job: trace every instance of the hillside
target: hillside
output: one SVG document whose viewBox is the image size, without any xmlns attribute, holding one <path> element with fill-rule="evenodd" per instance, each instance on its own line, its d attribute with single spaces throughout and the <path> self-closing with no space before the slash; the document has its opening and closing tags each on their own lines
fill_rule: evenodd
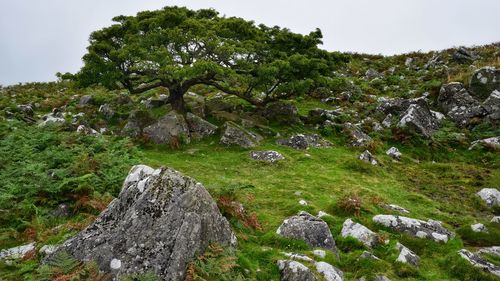
<svg viewBox="0 0 500 281">
<path fill-rule="evenodd" d="M 295 96 L 259 107 L 211 86 L 196 85 L 185 96 L 187 115 L 176 113 L 167 102 L 169 91 L 159 87 L 134 96 L 124 89 L 111 90 L 97 86 L 82 88 L 67 80 L 51 83 L 33 83 L 0 88 L 0 250 L 35 243 L 15 259 L 2 250 L 0 257 L 0 280 L 108 280 L 113 275 L 98 270 L 99 264 L 80 261 L 68 255 L 60 255 L 48 262 L 45 258 L 54 249 L 45 245 L 59 245 L 92 224 L 120 192 L 124 181 L 133 165 L 143 164 L 153 168 L 168 167 L 196 180 L 206 188 L 239 241 L 234 248 L 213 244 L 189 263 L 185 280 L 339 280 L 324 274 L 318 265 L 322 261 L 341 271 L 345 280 L 498 280 L 500 273 L 500 255 L 496 246 L 500 246 L 500 127 L 500 44 L 467 48 L 456 48 L 430 53 L 419 52 L 388 57 L 359 54 L 333 54 L 341 59 L 328 81 L 304 95 Z M 287 223 L 296 220 L 315 221 L 314 227 L 297 223 L 295 232 L 309 233 L 309 227 L 314 230 L 313 236 L 331 232 L 335 247 L 315 245 L 296 234 L 286 234 Z M 156 280 L 153 266 L 149 273 L 139 275 L 129 274 L 126 280 Z M 485 264 L 483 269 L 474 266 L 458 253 L 462 250 Z M 303 277 L 293 277 L 292 259 L 305 266 Z M 485 188 L 494 188 L 487 203 L 476 194 Z M 394 217 L 401 216 L 425 221 L 405 227 L 406 220 Z M 399 242 L 419 258 L 410 257 L 398 248 Z M 350 225 L 349 219 L 364 226 L 373 232 Z M 366 250 L 378 258 L 362 258 Z M 274 151 L 278 154 L 253 154 L 257 151 Z"/>
</svg>

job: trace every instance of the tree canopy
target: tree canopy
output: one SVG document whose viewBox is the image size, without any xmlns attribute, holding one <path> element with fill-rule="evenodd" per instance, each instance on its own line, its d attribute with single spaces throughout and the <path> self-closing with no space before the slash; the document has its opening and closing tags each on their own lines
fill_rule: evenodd
<svg viewBox="0 0 500 281">
<path fill-rule="evenodd" d="M 276 100 L 308 91 L 316 81 L 325 75 L 331 75 L 334 62 L 330 53 L 317 47 L 321 44 L 322 35 L 319 29 L 305 35 L 294 33 L 285 28 L 257 25 L 253 22 L 241 18 L 220 16 L 214 9 L 204 9 L 195 11 L 180 7 L 166 7 L 161 10 L 140 12 L 135 16 L 120 16 L 113 18 L 117 23 L 91 34 L 88 52 L 83 58 L 84 66 L 75 76 L 80 86 L 99 84 L 112 89 L 122 87 L 126 88 L 132 93 L 140 93 L 159 87 L 169 88 L 169 101 L 175 109 L 183 111 L 184 106 L 183 95 L 194 85 L 202 84 L 212 86 L 225 93 L 237 96 L 257 106 Z"/>
</svg>

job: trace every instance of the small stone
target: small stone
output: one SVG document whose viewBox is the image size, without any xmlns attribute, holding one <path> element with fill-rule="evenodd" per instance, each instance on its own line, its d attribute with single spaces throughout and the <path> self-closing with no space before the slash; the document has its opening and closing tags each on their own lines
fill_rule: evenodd
<svg viewBox="0 0 500 281">
<path fill-rule="evenodd" d="M 331 216 L 329 214 L 323 211 L 319 211 L 317 217 L 321 218 L 327 216 Z"/>
<path fill-rule="evenodd" d="M 368 150 L 365 150 L 358 158 L 358 159 L 371 164 L 372 165 L 378 165 L 378 162 Z"/>
<path fill-rule="evenodd" d="M 115 258 L 111 260 L 110 265 L 111 270 L 117 270 L 121 268 L 121 261 L 118 259 Z"/>
<path fill-rule="evenodd" d="M 25 255 L 34 250 L 35 250 L 35 242 L 32 242 L 32 243 L 20 246 L 2 250 L 0 252 L 0 260 L 11 260 L 22 259 Z"/>
<path fill-rule="evenodd" d="M 395 147 L 391 147 L 390 149 L 386 151 L 386 154 L 392 158 L 398 161 L 401 159 L 402 153 Z"/>
<path fill-rule="evenodd" d="M 488 231 L 487 227 L 484 224 L 478 223 L 476 224 L 471 225 L 471 229 L 475 232 L 480 232 L 487 233 Z"/>
<path fill-rule="evenodd" d="M 269 150 L 271 151 L 254 151 L 250 153 L 250 157 L 255 160 L 269 162 L 276 162 L 285 159 L 283 155 L 276 151 Z"/>
<path fill-rule="evenodd" d="M 416 254 L 406 247 L 398 242 L 395 247 L 401 252 L 396 260 L 397 261 L 410 264 L 414 266 L 418 266 L 420 261 L 420 259 Z"/>
<path fill-rule="evenodd" d="M 295 261 L 283 260 L 279 260 L 277 262 L 280 272 L 280 281 L 316 281 L 316 279 L 308 267 L 299 262 Z"/>
<path fill-rule="evenodd" d="M 348 219 L 343 223 L 343 227 L 341 232 L 341 236 L 345 238 L 348 237 L 352 237 L 361 242 L 368 247 L 373 247 L 377 245 L 379 240 L 378 235 L 366 227 L 358 223 L 356 223 L 350 219 Z"/>
<path fill-rule="evenodd" d="M 299 203 L 300 205 L 305 206 L 307 205 L 307 202 L 304 200 L 300 200 Z"/>
<path fill-rule="evenodd" d="M 485 202 L 488 207 L 499 206 L 500 206 L 500 191 L 494 188 L 484 188 L 476 194 Z"/>
<path fill-rule="evenodd" d="M 323 250 L 315 250 L 314 249 L 313 254 L 316 256 L 320 258 L 325 258 L 326 254 L 327 253 Z"/>
<path fill-rule="evenodd" d="M 46 256 L 52 254 L 57 250 L 58 246 L 56 245 L 45 245 L 40 248 L 39 253 L 44 256 Z"/>
<path fill-rule="evenodd" d="M 500 223 L 500 216 L 494 216 L 491 220 L 490 222 L 495 223 Z"/>
</svg>

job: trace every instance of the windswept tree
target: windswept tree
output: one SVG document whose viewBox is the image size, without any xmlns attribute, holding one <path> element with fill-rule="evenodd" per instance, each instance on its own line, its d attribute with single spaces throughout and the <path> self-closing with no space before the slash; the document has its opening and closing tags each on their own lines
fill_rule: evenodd
<svg viewBox="0 0 500 281">
<path fill-rule="evenodd" d="M 271 101 L 303 93 L 309 90 L 316 81 L 325 75 L 330 75 L 333 63 L 330 53 L 317 47 L 321 44 L 322 35 L 319 29 L 307 35 L 292 33 L 288 29 L 258 25 L 240 18 L 220 16 L 216 11 L 209 9 L 195 11 L 179 7 L 166 7 L 162 10 L 141 12 L 134 16 L 120 16 L 113 19 L 117 24 L 92 33 L 87 54 L 83 57 L 84 67 L 74 76 L 81 86 L 100 84 L 109 88 L 125 88 L 135 95 L 159 87 L 163 87 L 169 90 L 169 101 L 175 110 L 184 112 L 184 101 L 183 96 L 192 86 L 200 84 L 208 85 L 226 93 L 237 96 L 259 107 Z"/>
</svg>

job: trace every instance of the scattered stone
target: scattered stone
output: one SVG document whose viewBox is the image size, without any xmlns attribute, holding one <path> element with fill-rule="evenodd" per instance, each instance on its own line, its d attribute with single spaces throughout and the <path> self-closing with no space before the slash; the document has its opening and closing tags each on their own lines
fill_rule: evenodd
<svg viewBox="0 0 500 281">
<path fill-rule="evenodd" d="M 0 251 L 0 260 L 3 260 L 7 262 L 7 263 L 12 261 L 15 260 L 21 259 L 27 254 L 30 252 L 35 250 L 35 246 L 36 244 L 37 243 L 33 242 L 32 243 L 20 246 L 7 249 L 4 249 Z"/>
<path fill-rule="evenodd" d="M 304 200 L 300 200 L 299 203 L 300 205 L 305 206 L 307 205 L 307 202 Z"/>
<path fill-rule="evenodd" d="M 420 261 L 420 259 L 416 254 L 406 247 L 398 242 L 396 245 L 396 247 L 400 253 L 396 261 L 404 263 L 407 263 L 414 266 L 418 266 Z"/>
<path fill-rule="evenodd" d="M 301 123 L 299 116 L 297 107 L 293 104 L 289 102 L 285 101 L 278 101 L 267 104 L 262 113 L 263 116 L 270 121 L 277 122 L 280 124 L 287 124 L 285 125 Z"/>
<path fill-rule="evenodd" d="M 343 281 L 344 279 L 344 273 L 340 270 L 325 262 L 316 262 L 315 265 L 317 271 L 323 276 L 326 281 Z"/>
<path fill-rule="evenodd" d="M 500 206 L 500 191 L 494 188 L 484 188 L 476 194 L 478 196 L 485 202 L 488 207 L 499 206 Z"/>
<path fill-rule="evenodd" d="M 45 245 L 40 248 L 39 253 L 43 256 L 47 256 L 52 254 L 57 250 L 58 246 L 59 245 Z"/>
<path fill-rule="evenodd" d="M 157 121 L 156 123 L 147 127 L 143 129 L 144 134 L 153 142 L 156 144 L 171 144 L 190 143 L 190 138 L 189 129 L 186 121 L 183 115 L 179 114 L 174 111 L 168 113 Z"/>
<path fill-rule="evenodd" d="M 461 47 L 453 54 L 453 58 L 457 63 L 464 64 L 469 62 L 473 62 L 475 60 L 479 59 L 479 58 L 474 52 L 470 51 L 463 47 Z"/>
<path fill-rule="evenodd" d="M 421 106 L 417 104 L 411 104 L 401 118 L 397 126 L 401 128 L 409 128 L 413 130 L 417 133 L 429 138 L 433 135 L 434 132 L 438 129 L 438 125 L 435 121 L 429 109 L 425 107 Z"/>
<path fill-rule="evenodd" d="M 360 160 L 364 161 L 373 165 L 378 165 L 378 162 L 368 150 L 366 150 L 357 158 Z"/>
<path fill-rule="evenodd" d="M 280 272 L 280 281 L 316 281 L 316 279 L 308 267 L 304 266 L 303 264 L 296 261 L 283 260 L 279 260 L 277 262 Z"/>
<path fill-rule="evenodd" d="M 297 149 L 305 149 L 309 147 L 314 147 L 318 148 L 323 147 L 330 147 L 331 143 L 321 138 L 319 135 L 315 134 L 307 135 L 302 134 L 298 134 L 293 136 L 288 139 L 280 139 L 277 141 L 277 145 L 278 144 L 291 147 Z"/>
<path fill-rule="evenodd" d="M 63 250 L 80 261 L 95 261 L 102 271 L 111 273 L 114 279 L 118 280 L 122 277 L 152 271 L 163 280 L 184 280 L 187 266 L 196 255 L 204 252 L 210 243 L 217 243 L 223 246 L 235 245 L 236 239 L 227 220 L 222 216 L 215 202 L 202 184 L 169 168 L 155 169 L 142 165 L 132 167 L 124 182 L 122 191 L 99 216 L 92 224 L 72 238 L 63 243 L 54 254 L 47 256 L 46 262 Z"/>
<path fill-rule="evenodd" d="M 363 252 L 360 256 L 360 258 L 365 259 L 380 260 L 380 259 L 371 253 L 367 251 L 363 251 Z"/>
<path fill-rule="evenodd" d="M 327 216 L 331 216 L 329 214 L 323 211 L 319 211 L 317 217 L 321 218 Z"/>
<path fill-rule="evenodd" d="M 112 118 L 115 114 L 114 110 L 107 104 L 104 104 L 99 107 L 99 112 L 108 120 Z"/>
<path fill-rule="evenodd" d="M 193 139 L 199 140 L 210 136 L 215 134 L 217 132 L 218 128 L 218 127 L 205 120 L 198 116 L 189 112 L 186 115 L 186 120 L 189 130 L 190 134 Z"/>
<path fill-rule="evenodd" d="M 310 247 L 327 249 L 337 253 L 335 242 L 328 226 L 324 221 L 302 210 L 298 215 L 287 218 L 277 230 L 276 233 L 284 237 L 301 240 L 305 241 Z"/>
<path fill-rule="evenodd" d="M 150 110 L 151 109 L 158 108 L 166 104 L 166 101 L 164 100 L 149 98 L 148 99 L 141 102 L 142 103 L 143 103 L 146 108 Z"/>
<path fill-rule="evenodd" d="M 373 221 L 380 224 L 390 228 L 396 231 L 408 234 L 415 237 L 428 239 L 432 240 L 436 242 L 442 242 L 446 243 L 450 239 L 454 238 L 455 234 L 451 232 L 442 226 L 440 222 L 432 220 L 425 221 L 401 216 L 387 215 L 377 215 L 373 217 Z"/>
<path fill-rule="evenodd" d="M 375 281 L 392 281 L 387 277 L 382 275 L 378 275 L 375 277 Z"/>
<path fill-rule="evenodd" d="M 93 97 L 90 95 L 85 95 L 81 97 L 79 101 L 79 105 L 87 105 L 92 103 L 93 101 Z"/>
<path fill-rule="evenodd" d="M 383 77 L 383 75 L 382 75 L 377 71 L 373 69 L 368 69 L 365 74 L 366 79 L 369 80 L 374 80 L 372 79 Z"/>
<path fill-rule="evenodd" d="M 483 224 L 482 223 L 479 223 L 471 225 L 471 227 L 472 231 L 480 233 L 479 232 L 487 233 L 488 231 L 487 227 Z"/>
<path fill-rule="evenodd" d="M 500 216 L 494 216 L 491 220 L 490 222 L 495 223 L 500 223 Z"/>
<path fill-rule="evenodd" d="M 400 160 L 402 155 L 400 151 L 395 147 L 391 147 L 390 149 L 386 151 L 386 154 L 392 158 L 398 161 Z"/>
<path fill-rule="evenodd" d="M 240 146 L 244 148 L 250 148 L 258 146 L 263 139 L 260 135 L 249 131 L 234 123 L 234 122 L 229 121 L 224 124 L 223 130 L 224 132 L 219 142 L 224 145 L 235 145 Z"/>
<path fill-rule="evenodd" d="M 435 54 L 424 66 L 425 69 L 434 68 L 440 65 L 444 64 L 444 62 L 439 54 Z"/>
<path fill-rule="evenodd" d="M 302 191 L 297 191 L 293 194 L 296 196 L 301 196 L 302 195 Z"/>
<path fill-rule="evenodd" d="M 500 91 L 500 70 L 493 67 L 484 67 L 479 69 L 473 74 L 471 79 L 469 88 L 473 96 L 477 98 L 479 101 L 483 101 L 495 90 Z"/>
<path fill-rule="evenodd" d="M 459 251 L 458 252 L 459 255 L 466 260 L 473 266 L 481 269 L 494 275 L 498 277 L 500 277 L 500 266 L 495 265 L 487 261 L 479 255 L 471 252 L 465 249 L 463 249 Z"/>
<path fill-rule="evenodd" d="M 21 112 L 27 116 L 32 117 L 33 117 L 34 113 L 33 106 L 30 104 L 20 104 L 22 105 L 17 105 L 17 109 L 21 111 Z"/>
<path fill-rule="evenodd" d="M 386 114 L 390 114 L 399 115 L 404 112 L 407 111 L 411 104 L 415 104 L 419 105 L 423 107 L 428 107 L 427 96 L 422 96 L 417 98 L 411 99 L 398 98 L 392 99 L 383 98 L 378 100 L 380 104 L 379 104 L 376 111 L 381 111 Z"/>
<path fill-rule="evenodd" d="M 375 246 L 379 243 L 379 238 L 377 234 L 366 227 L 358 223 L 356 223 L 350 219 L 348 219 L 343 223 L 343 227 L 341 232 L 341 236 L 345 238 L 348 237 L 352 237 L 361 242 L 366 246 L 370 248 Z"/>
<path fill-rule="evenodd" d="M 357 147 L 366 145 L 372 141 L 372 138 L 366 134 L 358 127 L 350 123 L 345 123 L 344 126 L 344 132 L 346 132 L 352 141 L 351 146 Z"/>
<path fill-rule="evenodd" d="M 493 121 L 500 120 L 500 91 L 498 90 L 494 90 L 490 95 L 482 104 L 482 106 L 486 111 L 488 115 L 487 116 L 488 119 Z"/>
<path fill-rule="evenodd" d="M 381 204 L 382 207 L 386 209 L 399 212 L 405 214 L 409 214 L 410 212 L 402 207 L 399 206 L 394 204 Z"/>
<path fill-rule="evenodd" d="M 392 118 L 393 118 L 392 114 L 388 114 L 384 119 L 382 122 L 382 126 L 385 128 L 390 128 L 392 125 Z"/>
<path fill-rule="evenodd" d="M 500 246 L 491 246 L 493 247 L 488 247 L 480 248 L 478 251 L 479 254 L 488 254 L 498 256 L 500 257 Z"/>
<path fill-rule="evenodd" d="M 471 150 L 475 148 L 485 148 L 493 150 L 500 150 L 500 136 L 496 136 L 498 137 L 493 137 L 485 139 L 479 140 L 477 140 L 471 143 L 471 145 L 469 148 L 469 150 Z"/>
<path fill-rule="evenodd" d="M 307 256 L 299 254 L 293 253 L 289 253 L 283 252 L 282 254 L 286 256 L 291 259 L 296 260 L 300 260 L 310 262 L 314 262 L 314 260 Z"/>
<path fill-rule="evenodd" d="M 99 132 L 98 132 L 92 128 L 88 127 L 84 125 L 80 125 L 79 127 L 78 125 L 76 132 L 83 135 L 94 136 L 98 136 L 99 134 Z"/>
<path fill-rule="evenodd" d="M 342 110 L 338 109 L 334 110 L 330 110 L 318 108 L 317 108 L 310 110 L 308 113 L 307 120 L 306 122 L 310 124 L 322 124 L 326 121 L 334 121 L 342 112 Z"/>
<path fill-rule="evenodd" d="M 313 254 L 316 256 L 320 258 L 325 258 L 326 254 L 327 253 L 323 250 L 315 250 L 314 249 Z"/>
<path fill-rule="evenodd" d="M 255 160 L 261 161 L 272 162 L 280 161 L 285 159 L 283 156 L 283 155 L 276 151 L 254 151 L 250 153 L 251 158 Z"/>
<path fill-rule="evenodd" d="M 37 125 L 40 127 L 43 127 L 53 125 L 60 125 L 65 123 L 65 119 L 61 117 L 59 117 L 52 113 L 45 115 L 42 119 L 43 121 Z"/>
</svg>

